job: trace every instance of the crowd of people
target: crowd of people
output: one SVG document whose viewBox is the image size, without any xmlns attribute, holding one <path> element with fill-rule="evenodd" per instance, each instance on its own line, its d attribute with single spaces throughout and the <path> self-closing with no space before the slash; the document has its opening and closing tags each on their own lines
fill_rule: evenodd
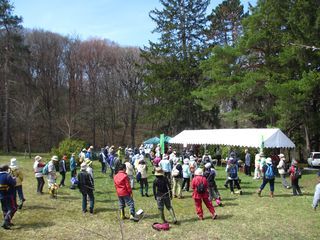
<svg viewBox="0 0 320 240">
<path fill-rule="evenodd" d="M 190 186 L 198 220 L 203 220 L 204 216 L 202 206 L 203 201 L 214 220 L 217 216 L 213 202 L 218 206 L 223 206 L 222 199 L 215 179 L 217 175 L 216 166 L 219 161 L 211 157 L 206 150 L 202 157 L 198 157 L 192 150 L 184 149 L 179 155 L 170 145 L 164 154 L 158 144 L 154 150 L 146 151 L 142 144 L 139 148 L 115 148 L 114 146 L 102 148 L 99 155 L 99 160 L 101 164 L 101 172 L 106 175 L 109 170 L 109 177 L 113 179 L 119 203 L 119 215 L 121 219 L 127 219 L 125 212 L 125 205 L 129 207 L 129 219 L 136 221 L 140 220 L 136 215 L 132 190 L 138 182 L 142 197 L 154 196 L 159 212 L 160 218 L 163 223 L 167 223 L 164 212 L 164 207 L 168 210 L 174 224 L 178 223 L 172 204 L 172 198 L 182 199 L 185 192 L 190 192 Z M 301 170 L 298 166 L 298 162 L 294 160 L 290 165 L 283 154 L 278 155 L 279 160 L 277 164 L 274 158 L 265 156 L 263 152 L 255 154 L 254 165 L 254 180 L 262 179 L 262 183 L 257 192 L 260 197 L 263 190 L 268 183 L 270 190 L 270 197 L 274 196 L 276 175 L 279 174 L 284 188 L 288 189 L 292 188 L 292 194 L 296 196 L 302 194 L 299 184 L 301 176 Z M 22 187 L 23 174 L 18 165 L 17 159 L 12 158 L 9 165 L 4 164 L 0 166 L 0 197 L 4 219 L 1 226 L 5 229 L 9 229 L 13 225 L 12 219 L 17 209 L 21 209 L 25 200 Z M 83 149 L 79 154 L 72 153 L 68 163 L 71 175 L 71 189 L 78 188 L 82 195 L 82 212 L 86 214 L 88 201 L 90 214 L 94 214 L 94 176 L 92 164 L 95 149 L 91 146 Z M 67 154 L 59 160 L 58 156 L 52 156 L 49 162 L 45 163 L 40 155 L 35 157 L 33 167 L 37 185 L 36 192 L 41 195 L 45 184 L 44 175 L 47 179 L 49 194 L 50 198 L 56 198 L 58 187 L 64 187 L 67 170 Z M 224 186 L 229 189 L 231 194 L 237 194 L 242 195 L 241 180 L 238 175 L 240 168 L 244 167 L 244 172 L 247 176 L 251 176 L 251 155 L 246 148 L 244 161 L 239 160 L 238 154 L 234 151 L 230 151 L 225 161 L 226 180 Z M 317 176 L 319 182 L 316 187 L 312 207 L 317 209 L 320 198 L 320 171 Z M 155 178 L 152 184 L 152 193 L 149 192 L 148 175 L 151 171 Z M 291 180 L 291 185 L 285 180 L 288 173 Z M 57 181 L 57 170 L 60 174 L 61 178 L 58 185 Z M 77 165 L 81 167 L 77 174 Z"/>
</svg>

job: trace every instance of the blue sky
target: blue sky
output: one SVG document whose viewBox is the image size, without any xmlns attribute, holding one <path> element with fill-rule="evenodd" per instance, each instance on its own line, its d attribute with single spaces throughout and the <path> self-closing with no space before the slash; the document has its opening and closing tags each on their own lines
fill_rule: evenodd
<svg viewBox="0 0 320 240">
<path fill-rule="evenodd" d="M 15 7 L 14 14 L 23 17 L 23 27 L 34 29 L 32 28 L 47 30 L 65 35 L 78 36 L 84 40 L 93 37 L 109 39 L 123 46 L 142 46 L 148 44 L 148 40 L 157 41 L 157 36 L 150 32 L 155 28 L 155 24 L 149 17 L 149 12 L 156 8 L 162 8 L 158 0 L 10 0 Z M 211 0 L 211 4 L 208 8 L 209 12 L 223 0 Z M 257 0 L 241 0 L 245 7 L 248 7 L 248 2 L 255 3 Z"/>
</svg>

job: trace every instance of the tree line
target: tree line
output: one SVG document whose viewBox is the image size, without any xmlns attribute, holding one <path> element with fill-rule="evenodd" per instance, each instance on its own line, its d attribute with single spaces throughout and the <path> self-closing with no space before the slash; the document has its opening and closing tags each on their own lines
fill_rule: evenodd
<svg viewBox="0 0 320 240">
<path fill-rule="evenodd" d="M 109 40 L 95 39 L 83 40 L 46 31 L 24 29 L 22 19 L 14 14 L 13 4 L 8 0 L 0 0 L 0 43 L 1 47 L 0 66 L 0 83 L 1 141 L 3 150 L 7 152 L 15 148 L 42 151 L 48 150 L 64 138 L 78 138 L 97 146 L 109 144 L 136 145 L 144 138 L 163 132 L 171 136 L 184 129 L 262 127 L 280 127 L 296 144 L 302 156 L 305 150 L 319 150 L 320 130 L 318 126 L 320 115 L 319 77 L 320 17 L 320 0 L 282 0 L 260 0 L 246 12 L 240 0 L 224 0 L 208 14 L 209 0 L 160 0 L 161 9 L 152 9 L 149 14 L 156 25 L 154 32 L 160 36 L 157 42 L 150 41 L 144 48 L 123 47 Z"/>
</svg>

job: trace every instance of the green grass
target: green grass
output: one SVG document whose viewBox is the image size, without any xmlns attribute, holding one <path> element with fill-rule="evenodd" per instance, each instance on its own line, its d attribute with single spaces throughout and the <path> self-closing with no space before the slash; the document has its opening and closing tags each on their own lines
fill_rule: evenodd
<svg viewBox="0 0 320 240">
<path fill-rule="evenodd" d="M 125 239 L 319 239 L 320 233 L 320 211 L 313 211 L 311 207 L 316 180 L 315 173 L 304 175 L 300 182 L 304 195 L 300 197 L 291 197 L 291 191 L 282 188 L 279 177 L 276 181 L 275 196 L 272 200 L 269 196 L 269 185 L 264 190 L 260 199 L 255 192 L 261 182 L 255 181 L 241 173 L 243 196 L 230 195 L 229 191 L 222 186 L 225 179 L 225 173 L 223 168 L 218 168 L 219 173 L 217 182 L 225 207 L 215 207 L 219 217 L 215 222 L 211 220 L 208 210 L 204 206 L 205 221 L 198 221 L 196 215 L 191 193 L 184 193 L 185 199 L 173 199 L 173 205 L 180 225 L 171 225 L 171 229 L 166 232 L 157 232 L 151 228 L 152 223 L 160 221 L 156 204 L 153 197 L 141 197 L 137 188 L 134 191 L 136 210 L 142 208 L 145 212 L 145 216 L 138 224 L 127 220 L 123 222 L 118 220 L 118 205 L 113 182 L 109 177 L 100 173 L 100 162 L 94 162 L 95 186 L 95 214 L 91 216 L 90 214 L 83 215 L 81 211 L 81 195 L 78 190 L 70 190 L 70 175 L 68 171 L 66 181 L 67 187 L 59 189 L 58 199 L 49 199 L 47 194 L 39 196 L 35 193 L 36 183 L 32 170 L 33 160 L 19 154 L 18 160 L 25 175 L 23 185 L 26 201 L 23 209 L 18 211 L 14 217 L 13 221 L 15 225 L 12 230 L 6 231 L 0 228 L 0 239 L 121 239 L 121 228 Z M 11 156 L 0 156 L 0 163 L 9 162 Z M 149 193 L 152 189 L 151 184 L 154 177 L 149 176 Z M 166 211 L 167 220 L 171 221 L 170 214 Z"/>
</svg>

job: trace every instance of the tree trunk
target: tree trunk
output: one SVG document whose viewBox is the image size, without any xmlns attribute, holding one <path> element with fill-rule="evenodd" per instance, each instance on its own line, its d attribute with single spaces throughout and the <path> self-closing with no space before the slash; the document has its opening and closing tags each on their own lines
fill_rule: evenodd
<svg viewBox="0 0 320 240">
<path fill-rule="evenodd" d="M 131 145 L 134 146 L 135 146 L 135 132 L 137 120 L 136 107 L 136 101 L 134 100 L 132 100 L 131 107 L 131 132 L 130 130 L 131 138 Z"/>
<path fill-rule="evenodd" d="M 306 146 L 307 152 L 309 153 L 311 152 L 310 143 L 309 135 L 307 126 L 305 125 L 307 124 L 303 124 L 305 134 Z"/>
<path fill-rule="evenodd" d="M 10 91 L 9 87 L 8 70 L 8 64 L 7 53 L 5 54 L 4 73 L 4 77 L 3 75 L 4 83 L 4 105 L 3 124 L 3 151 L 7 153 L 10 153 L 9 132 L 9 127 L 10 129 L 9 122 L 9 111 L 10 113 L 9 104 L 9 95 Z"/>
</svg>

